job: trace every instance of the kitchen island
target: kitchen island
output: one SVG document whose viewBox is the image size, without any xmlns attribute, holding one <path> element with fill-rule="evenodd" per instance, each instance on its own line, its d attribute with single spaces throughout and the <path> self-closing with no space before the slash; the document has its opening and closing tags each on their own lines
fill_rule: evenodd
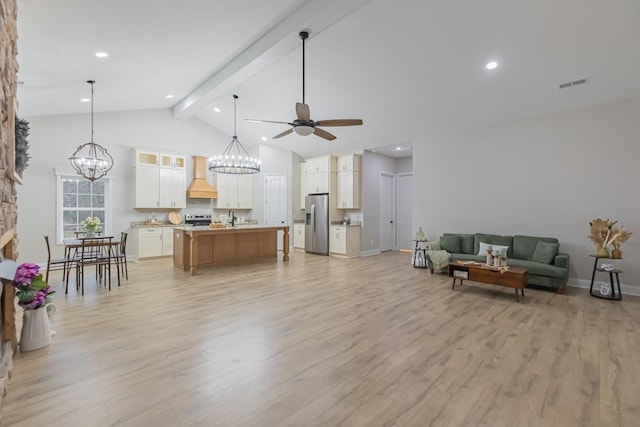
<svg viewBox="0 0 640 427">
<path fill-rule="evenodd" d="M 199 268 L 259 260 L 272 259 L 277 259 L 277 251 L 278 231 L 282 230 L 284 234 L 283 245 L 283 261 L 289 261 L 289 226 L 259 226 L 251 225 L 220 228 L 210 228 L 206 226 L 193 226 L 175 227 L 173 235 L 174 241 L 174 267 L 187 271 L 194 275 L 198 274 Z"/>
</svg>

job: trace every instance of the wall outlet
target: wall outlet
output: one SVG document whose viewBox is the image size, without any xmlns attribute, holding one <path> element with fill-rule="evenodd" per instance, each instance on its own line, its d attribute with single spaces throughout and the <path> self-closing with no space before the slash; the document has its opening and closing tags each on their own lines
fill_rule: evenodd
<svg viewBox="0 0 640 427">
<path fill-rule="evenodd" d="M 371 246 L 375 245 L 374 244 L 374 240 L 371 240 L 370 243 Z"/>
</svg>

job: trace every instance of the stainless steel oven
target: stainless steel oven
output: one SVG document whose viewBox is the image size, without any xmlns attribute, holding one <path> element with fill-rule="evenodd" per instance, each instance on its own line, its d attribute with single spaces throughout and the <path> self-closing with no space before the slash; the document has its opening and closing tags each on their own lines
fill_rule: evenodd
<svg viewBox="0 0 640 427">
<path fill-rule="evenodd" d="M 208 226 L 211 222 L 212 218 L 212 214 L 185 214 L 185 224 L 189 225 L 198 226 Z"/>
</svg>

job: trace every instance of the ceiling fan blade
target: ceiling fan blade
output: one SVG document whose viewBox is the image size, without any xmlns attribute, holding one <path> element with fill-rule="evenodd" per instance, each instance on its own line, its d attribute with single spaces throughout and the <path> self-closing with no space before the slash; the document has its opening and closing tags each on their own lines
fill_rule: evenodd
<svg viewBox="0 0 640 427">
<path fill-rule="evenodd" d="M 317 127 L 315 127 L 314 132 L 314 134 L 320 137 L 330 141 L 336 139 L 336 136 L 324 130 Z"/>
<path fill-rule="evenodd" d="M 322 120 L 314 123 L 318 126 L 349 126 L 362 125 L 363 121 L 360 119 L 335 119 L 331 120 Z"/>
<path fill-rule="evenodd" d="M 299 119 L 303 121 L 310 121 L 310 110 L 308 105 L 306 104 L 300 103 L 296 103 L 296 112 L 298 119 Z"/>
<path fill-rule="evenodd" d="M 285 124 L 293 126 L 293 123 L 278 121 L 265 120 L 253 119 L 244 119 L 245 121 L 254 122 L 272 123 L 281 124 Z"/>
<path fill-rule="evenodd" d="M 281 138 L 282 137 L 292 133 L 293 131 L 293 129 L 291 128 L 273 137 L 273 139 Z"/>
</svg>

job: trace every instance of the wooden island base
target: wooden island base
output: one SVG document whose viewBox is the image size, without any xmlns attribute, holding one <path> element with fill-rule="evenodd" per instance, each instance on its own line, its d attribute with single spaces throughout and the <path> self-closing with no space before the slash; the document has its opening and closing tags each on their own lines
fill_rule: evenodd
<svg viewBox="0 0 640 427">
<path fill-rule="evenodd" d="M 214 229 L 195 227 L 174 228 L 174 267 L 190 271 L 191 275 L 197 275 L 200 268 L 258 260 L 277 259 L 277 242 L 279 229 L 284 232 L 283 249 L 283 261 L 289 261 L 289 226 L 279 226 L 277 227 L 247 227 Z"/>
</svg>

